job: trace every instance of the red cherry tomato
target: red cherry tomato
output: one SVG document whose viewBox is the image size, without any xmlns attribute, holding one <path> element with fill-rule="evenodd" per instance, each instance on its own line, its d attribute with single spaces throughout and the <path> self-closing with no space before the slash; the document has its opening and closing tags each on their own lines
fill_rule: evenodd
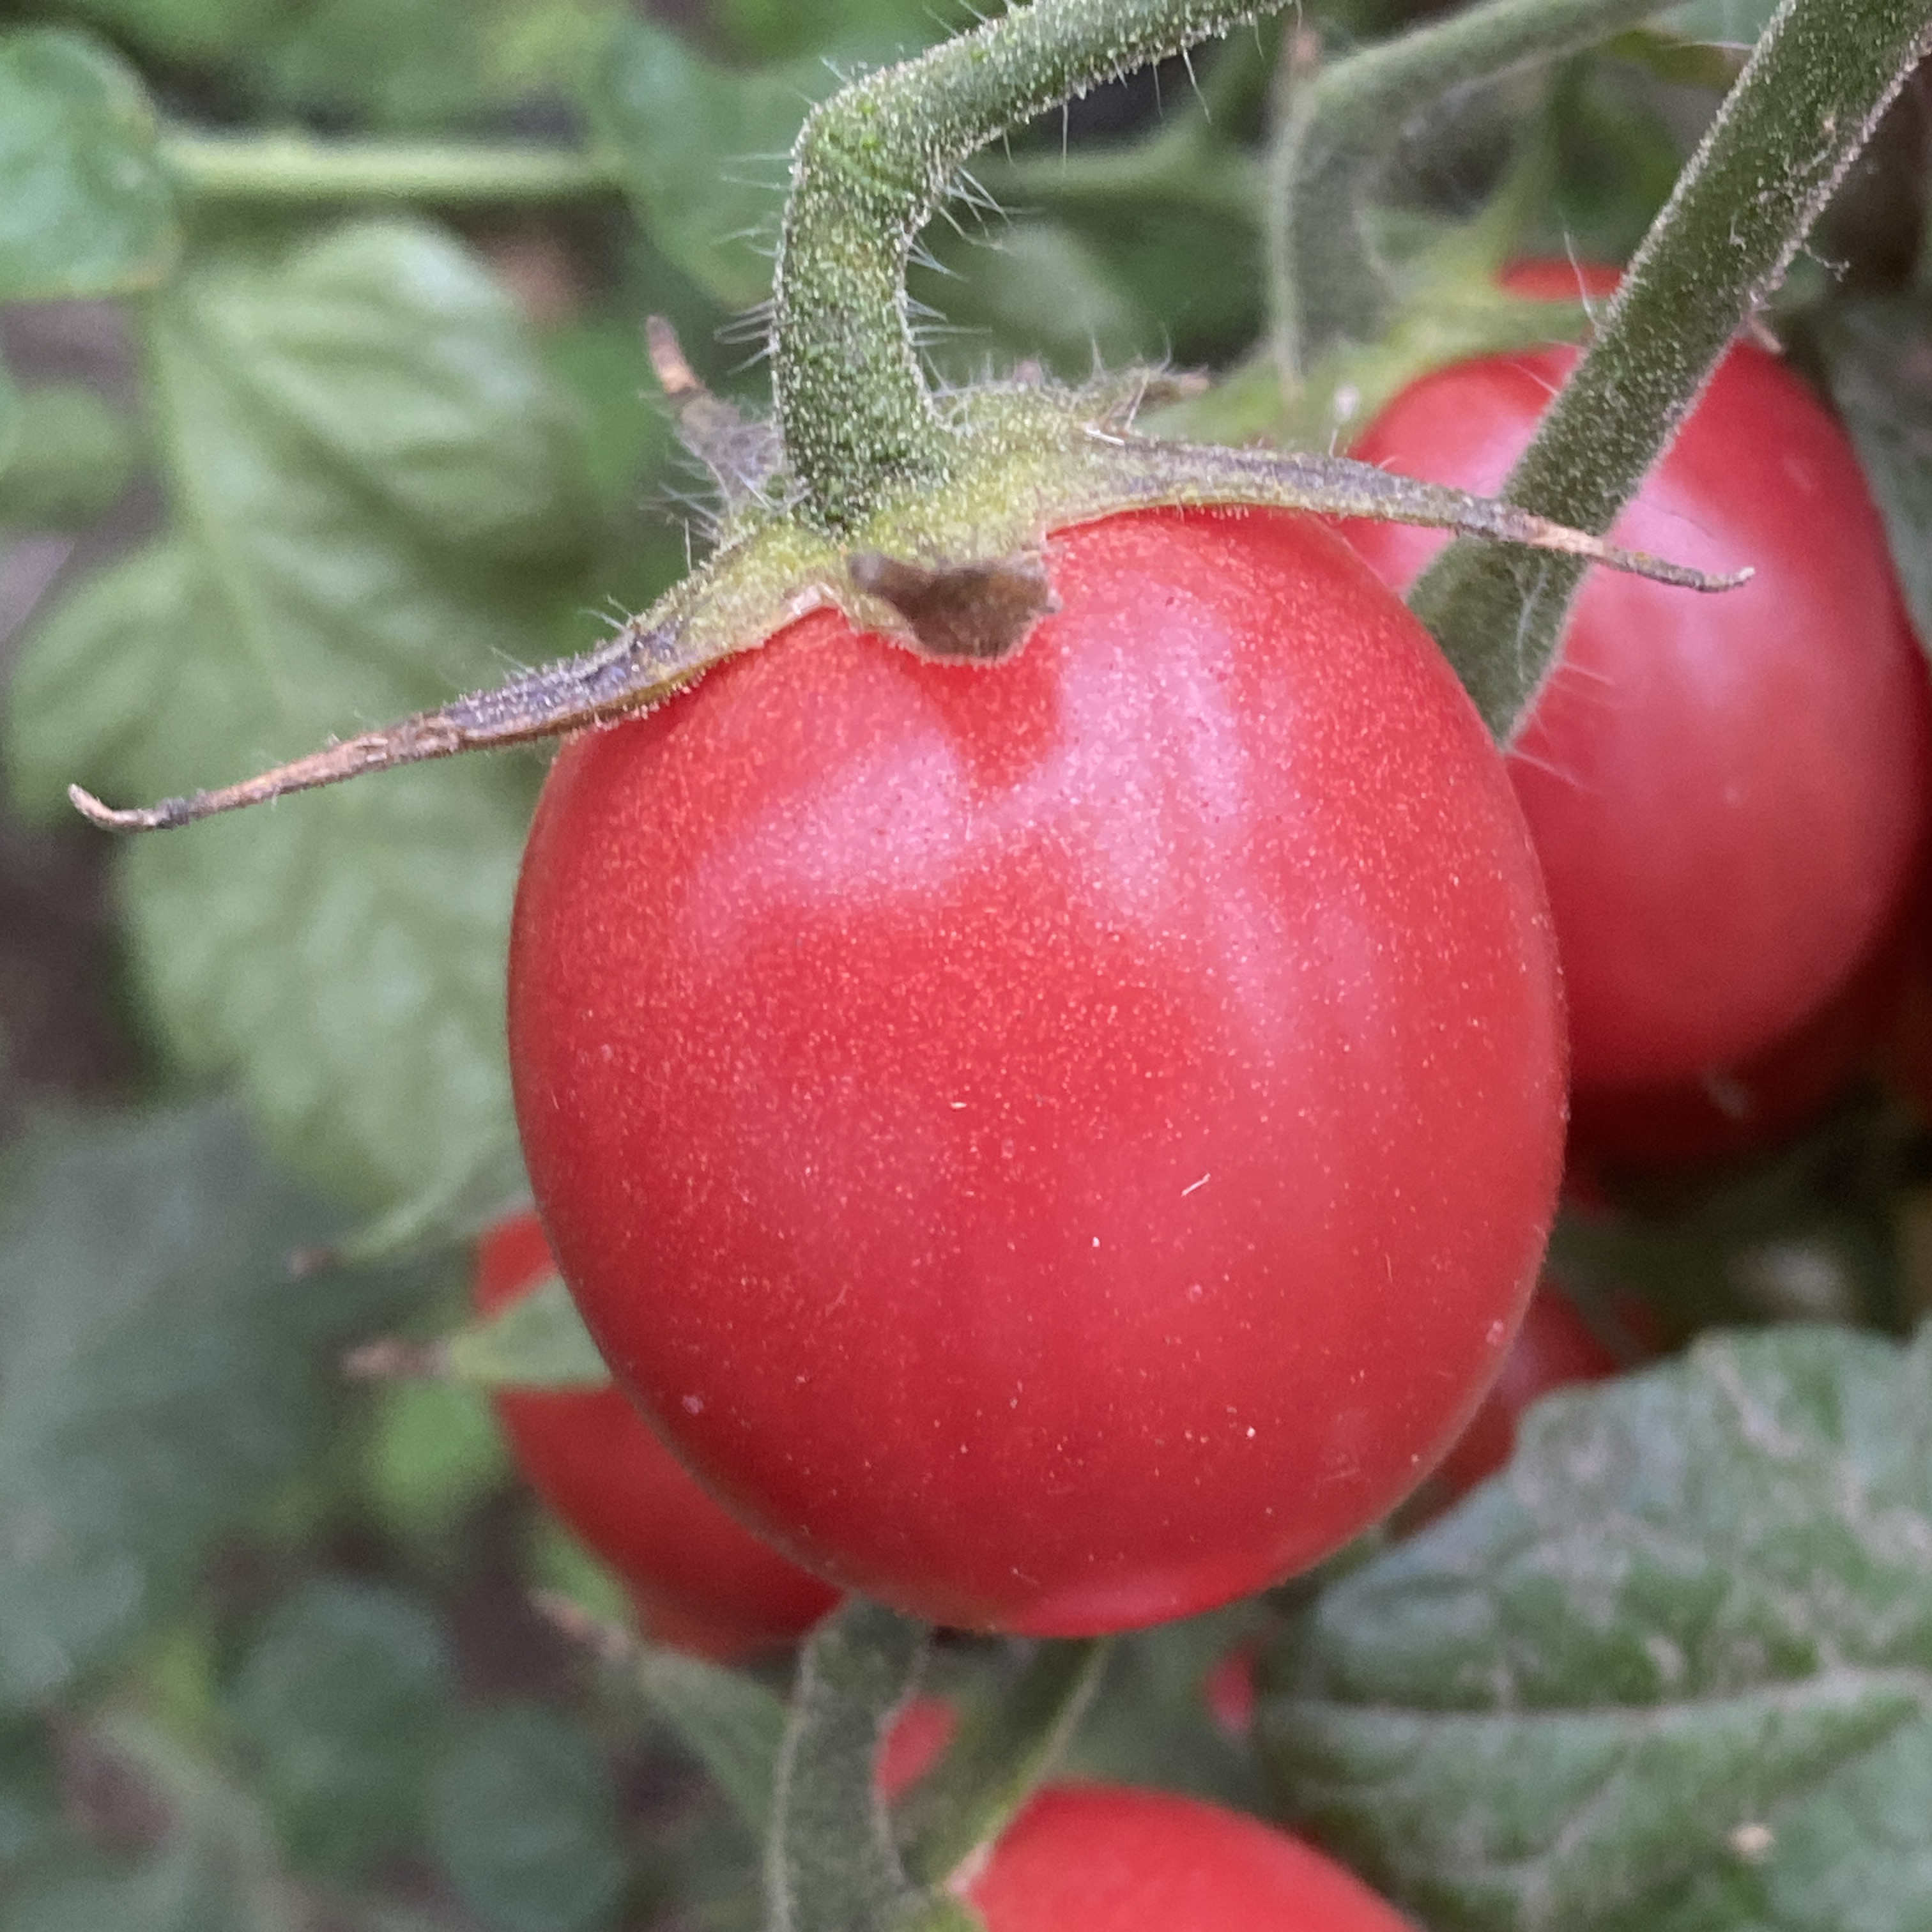
<svg viewBox="0 0 1932 1932">
<path fill-rule="evenodd" d="M 1520 1418 L 1540 1397 L 1556 1388 L 1615 1375 L 1622 1364 L 1593 1330 L 1561 1288 L 1546 1283 L 1535 1294 L 1499 1374 L 1463 1433 L 1434 1472 L 1436 1485 L 1447 1501 L 1463 1495 L 1507 1465 L 1514 1450 Z"/>
<path fill-rule="evenodd" d="M 1259 1694 L 1256 1678 L 1260 1647 L 1258 1642 L 1238 1645 L 1214 1664 L 1203 1682 L 1202 1694 L 1210 1716 L 1225 1732 L 1235 1738 L 1244 1737 L 1252 1726 Z"/>
<path fill-rule="evenodd" d="M 1047 1788 L 1032 1798 L 998 1842 L 965 1893 L 992 1932 L 1416 1932 L 1412 1923 L 1347 1870 L 1298 1840 L 1247 1816 L 1168 1793 L 1100 1785 L 1069 1784 Z"/>
<path fill-rule="evenodd" d="M 562 1520 L 626 1581 L 636 1603 L 640 1624 L 653 1638 L 710 1657 L 736 1658 L 796 1639 L 832 1606 L 836 1593 L 790 1563 L 735 1522 L 686 1473 L 621 1393 L 606 1390 L 500 1393 L 496 1408 L 524 1474 Z M 500 1310 L 553 1274 L 555 1267 L 536 1217 L 526 1216 L 499 1226 L 480 1244 L 475 1300 L 485 1313 Z"/>
<path fill-rule="evenodd" d="M 1067 1635 L 1142 1624 L 1219 1604 L 1317 1560 L 1390 1509 L 1456 1433 L 1500 1358 L 1531 1287 L 1558 1177 L 1562 1090 L 1560 1004 L 1535 864 L 1495 751 L 1426 634 L 1328 530 L 1294 517 L 1166 512 L 1120 516 L 1058 533 L 1048 555 L 1060 610 L 1004 664 L 936 664 L 818 612 L 645 718 L 572 740 L 553 767 L 526 850 L 510 954 L 510 1039 L 520 1127 L 542 1215 L 593 1334 L 662 1430 L 739 1514 L 811 1568 L 914 1614 L 960 1626 Z"/>
<path fill-rule="evenodd" d="M 1932 800 L 1932 723 L 1924 668 L 1902 610 L 1880 524 L 1844 435 L 1799 379 L 1762 348 L 1734 347 L 1704 398 L 1616 531 L 1620 541 L 1717 571 L 1752 566 L 1754 582 L 1723 596 L 1698 596 L 1606 572 L 1592 573 L 1574 607 L 1560 660 L 1510 757 L 1510 770 L 1544 864 L 1564 961 L 1578 1102 L 1603 1090 L 1694 1086 L 1753 1059 L 1820 1011 L 1887 928 L 1912 877 Z M 1500 486 L 1576 353 L 1558 348 L 1452 366 L 1411 386 L 1372 424 L 1353 453 L 1394 470 L 1486 492 Z M 1407 586 L 1440 539 L 1397 526 L 1350 524 L 1347 534 L 1390 584 Z M 1606 293 L 1614 273 L 1542 263 L 1507 278 L 1522 293 Z"/>
<path fill-rule="evenodd" d="M 879 1757 L 876 1775 L 879 1791 L 889 1802 L 896 1800 L 934 1768 L 952 1742 L 958 1726 L 958 1714 L 952 1702 L 942 1697 L 923 1694 L 913 1698 L 897 1715 L 887 1732 Z"/>
</svg>

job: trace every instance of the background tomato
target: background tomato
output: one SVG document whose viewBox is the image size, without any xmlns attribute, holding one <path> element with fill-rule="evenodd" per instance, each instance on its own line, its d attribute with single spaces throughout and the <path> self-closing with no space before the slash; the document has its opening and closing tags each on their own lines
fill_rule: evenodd
<svg viewBox="0 0 1932 1932">
<path fill-rule="evenodd" d="M 519 1118 L 534 1186 L 566 1275 L 608 1356 L 694 1468 L 780 1546 L 839 1581 L 940 1623 L 1068 1634 L 1148 1623 L 1222 1603 L 1317 1559 L 1389 1509 L 1456 1435 L 1506 1345 L 1533 1280 L 1558 1172 L 1562 1018 L 1535 864 L 1494 749 L 1427 635 L 1330 533 L 1303 518 L 1168 512 L 1120 517 L 1059 533 L 1050 548 L 1060 610 L 995 669 L 930 662 L 820 612 L 722 667 L 655 715 L 574 740 L 554 766 L 527 849 L 512 938 L 509 1026 Z"/>
<path fill-rule="evenodd" d="M 946 1698 L 923 1694 L 911 1699 L 895 1718 L 881 1747 L 875 1775 L 880 1792 L 889 1802 L 896 1801 L 934 1768 L 951 1744 L 958 1728 L 959 1714 L 956 1706 Z"/>
<path fill-rule="evenodd" d="M 1514 1450 L 1521 1416 L 1541 1396 L 1556 1388 L 1613 1375 L 1621 1366 L 1616 1355 L 1586 1322 L 1562 1288 L 1546 1281 L 1534 1297 L 1496 1380 L 1484 1398 L 1468 1426 L 1435 1472 L 1434 1484 L 1446 1499 L 1457 1498 L 1505 1466 Z"/>
<path fill-rule="evenodd" d="M 632 1594 L 640 1626 L 653 1638 L 704 1654 L 729 1659 L 796 1639 L 831 1606 L 837 1595 L 739 1526 L 693 1480 L 617 1390 L 570 1391 L 509 1391 L 498 1394 L 495 1406 L 524 1474 L 562 1520 L 623 1579 Z M 510 1304 L 554 1273 L 554 1264 L 536 1218 L 525 1215 L 493 1229 L 479 1245 L 475 1299 L 486 1313 Z"/>
<path fill-rule="evenodd" d="M 1730 1074 L 1820 1011 L 1868 956 L 1900 906 L 1922 847 L 1932 784 L 1932 732 L 1922 662 L 1900 606 L 1880 524 L 1844 434 L 1798 377 L 1760 347 L 1737 346 L 1616 533 L 1621 541 L 1718 571 L 1753 566 L 1754 581 L 1723 596 L 1696 596 L 1606 572 L 1592 574 L 1574 608 L 1560 662 L 1510 754 L 1508 765 L 1542 860 L 1564 960 L 1578 1106 L 1604 1090 L 1681 1088 Z M 1354 453 L 1395 470 L 1485 491 L 1500 486 L 1576 352 L 1558 348 L 1453 366 L 1412 386 L 1368 428 Z M 1440 540 L 1396 526 L 1352 524 L 1349 538 L 1391 584 L 1411 583 Z M 1532 295 L 1576 292 L 1580 272 L 1544 263 L 1517 272 L 1511 284 Z M 1592 295 L 1615 286 L 1610 272 L 1582 275 Z"/>
<path fill-rule="evenodd" d="M 984 1868 L 966 1889 L 991 1932 L 1415 1932 L 1412 1923 L 1347 1870 L 1293 1838 L 1240 1813 L 1166 1793 L 1110 1786 L 1064 1784 L 1036 1794 L 994 1846 Z"/>
<path fill-rule="evenodd" d="M 1898 1038 L 1900 1009 L 1905 1005 L 1908 950 L 1899 935 L 1888 933 L 1864 964 L 1809 1018 L 1742 1064 L 1670 1087 L 1598 1089 L 1572 1096 L 1571 1158 L 1603 1168 L 1667 1168 L 1732 1159 L 1762 1150 L 1796 1133 L 1844 1091 L 1887 1040 Z"/>
</svg>

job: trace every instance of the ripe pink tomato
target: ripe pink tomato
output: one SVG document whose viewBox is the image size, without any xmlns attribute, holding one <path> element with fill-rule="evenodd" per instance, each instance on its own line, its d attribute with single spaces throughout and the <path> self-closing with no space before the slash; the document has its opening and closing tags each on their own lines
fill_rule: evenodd
<svg viewBox="0 0 1932 1932">
<path fill-rule="evenodd" d="M 1544 868 L 1564 962 L 1577 1106 L 1604 1090 L 1678 1088 L 1725 1078 L 1820 1012 L 1893 919 L 1913 874 L 1932 802 L 1932 720 L 1924 667 L 1901 608 L 1880 525 L 1845 436 L 1801 380 L 1762 349 L 1745 343 L 1732 350 L 1702 401 L 1616 530 L 1619 541 L 1718 571 L 1752 566 L 1756 580 L 1726 595 L 1700 597 L 1604 571 L 1592 573 L 1574 607 L 1558 670 L 1538 700 L 1508 763 Z M 1500 486 L 1576 353 L 1558 347 L 1452 366 L 1411 386 L 1370 426 L 1353 453 L 1394 470 L 1486 492 Z M 1350 524 L 1348 536 L 1390 584 L 1412 583 L 1440 540 L 1394 525 Z M 1538 263 L 1507 278 L 1524 293 L 1575 292 L 1577 270 Z M 1583 274 L 1592 294 L 1615 286 L 1612 271 Z"/>
<path fill-rule="evenodd" d="M 1412 1923 L 1349 1872 L 1297 1839 L 1244 1814 L 1172 1794 L 1118 1786 L 1070 1784 L 1043 1789 L 1019 1813 L 964 1892 L 991 1932 L 1416 1932 Z"/>
<path fill-rule="evenodd" d="M 1435 1471 L 1434 1484 L 1445 1502 L 1460 1496 L 1506 1466 L 1514 1450 L 1520 1418 L 1542 1396 L 1557 1388 L 1613 1376 L 1621 1366 L 1616 1356 L 1587 1324 L 1562 1288 L 1546 1282 L 1533 1298 L 1498 1376 L 1462 1434 Z"/>
<path fill-rule="evenodd" d="M 564 1521 L 623 1579 L 632 1594 L 640 1626 L 653 1638 L 704 1655 L 733 1659 L 794 1640 L 833 1605 L 836 1592 L 798 1568 L 730 1519 L 686 1473 L 625 1397 L 614 1388 L 590 1390 L 500 1393 L 496 1408 L 523 1473 Z M 554 1265 L 536 1218 L 526 1215 L 498 1226 L 480 1244 L 475 1294 L 478 1308 L 490 1313 L 513 1301 L 554 1273 Z"/>
<path fill-rule="evenodd" d="M 746 1520 L 809 1568 L 915 1615 L 957 1626 L 1070 1635 L 1148 1624 L 1239 1597 L 1321 1558 L 1390 1509 L 1454 1437 L 1501 1357 L 1532 1285 L 1558 1177 L 1563 1098 L 1561 1003 L 1535 862 L 1495 750 L 1426 634 L 1329 531 L 1286 514 L 1124 514 L 1056 535 L 1048 557 L 1060 609 L 997 668 L 930 662 L 823 610 L 725 664 L 652 715 L 572 740 L 553 767 L 526 852 L 510 956 L 510 1052 L 528 1168 L 564 1272 L 607 1356 L 681 1455 Z"/>
</svg>

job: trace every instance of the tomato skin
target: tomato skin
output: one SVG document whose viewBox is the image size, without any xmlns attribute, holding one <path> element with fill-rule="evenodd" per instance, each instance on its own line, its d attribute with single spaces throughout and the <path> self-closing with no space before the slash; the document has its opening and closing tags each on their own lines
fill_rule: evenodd
<svg viewBox="0 0 1932 1932">
<path fill-rule="evenodd" d="M 1878 520 L 1847 441 L 1800 379 L 1762 348 L 1737 346 L 1615 532 L 1621 542 L 1715 571 L 1753 566 L 1755 580 L 1722 596 L 1698 596 L 1604 571 L 1591 574 L 1574 608 L 1557 670 L 1538 698 L 1508 764 L 1545 869 L 1564 965 L 1578 1108 L 1598 1090 L 1691 1087 L 1742 1066 L 1816 1014 L 1876 942 L 1907 890 L 1932 810 L 1932 706 Z M 1562 348 L 1456 364 L 1411 386 L 1370 427 L 1352 453 L 1395 470 L 1486 492 L 1500 486 L 1576 352 Z M 1410 528 L 1351 524 L 1348 536 L 1391 585 L 1409 584 L 1441 540 Z M 1505 278 L 1522 293 L 1575 292 L 1580 272 L 1545 263 Z M 1582 272 L 1585 292 L 1600 296 L 1616 278 L 1602 269 Z"/>
<path fill-rule="evenodd" d="M 636 1604 L 640 1625 L 652 1638 L 700 1654 L 730 1660 L 784 1643 L 801 1635 L 837 1601 L 836 1592 L 785 1559 L 731 1519 L 683 1470 L 620 1391 L 502 1391 L 494 1403 L 521 1471 L 558 1515 L 626 1581 Z M 536 1216 L 522 1216 L 493 1228 L 479 1244 L 474 1299 L 482 1312 L 496 1312 L 553 1274 L 555 1266 Z"/>
<path fill-rule="evenodd" d="M 1048 559 L 1061 610 L 996 668 L 932 663 L 820 611 L 729 662 L 656 714 L 572 741 L 554 766 L 528 845 L 512 936 L 509 1033 L 520 1126 L 542 1216 L 592 1333 L 659 1428 L 734 1510 L 808 1567 L 918 1616 L 964 1627 L 1072 1635 L 1144 1624 L 1228 1601 L 1321 1558 L 1399 1501 L 1456 1433 L 1507 1343 L 1533 1280 L 1558 1175 L 1563 1095 L 1561 1004 L 1535 864 L 1493 747 L 1427 636 L 1329 532 L 1306 519 L 1166 512 L 1120 516 L 1057 534 Z"/>
<path fill-rule="evenodd" d="M 1103 1785 L 1064 1784 L 1036 1793 L 994 1846 L 986 1864 L 965 1889 L 990 1932 L 1416 1932 L 1412 1923 L 1343 1868 L 1289 1835 L 1244 1814 L 1174 1794 Z"/>
</svg>

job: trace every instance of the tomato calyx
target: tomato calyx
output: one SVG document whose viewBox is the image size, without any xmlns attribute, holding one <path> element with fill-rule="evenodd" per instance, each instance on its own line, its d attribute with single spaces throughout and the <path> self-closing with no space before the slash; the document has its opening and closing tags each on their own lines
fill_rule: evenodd
<svg viewBox="0 0 1932 1932">
<path fill-rule="evenodd" d="M 794 509 L 795 489 L 775 460 L 776 437 L 704 391 L 664 332 L 658 336 L 658 370 L 690 445 L 711 470 L 726 509 L 718 548 L 656 604 L 593 650 L 335 744 L 233 784 L 124 810 L 110 808 L 77 785 L 69 788 L 76 809 L 104 830 L 159 830 L 403 764 L 552 738 L 651 709 L 727 657 L 756 646 L 792 621 L 826 607 L 922 654 L 991 662 L 1013 654 L 1054 604 L 1042 556 L 1048 533 L 1133 510 L 1213 506 L 1308 511 L 1326 515 L 1412 523 L 1594 561 L 1692 590 L 1722 591 L 1749 575 L 1718 578 L 1615 546 L 1510 505 L 1335 456 L 1173 442 L 1137 434 L 1135 415 L 1168 381 L 1147 371 L 1070 389 L 1028 376 L 958 392 L 940 400 L 958 454 L 949 480 L 891 497 L 844 542 L 815 530 Z"/>
</svg>

